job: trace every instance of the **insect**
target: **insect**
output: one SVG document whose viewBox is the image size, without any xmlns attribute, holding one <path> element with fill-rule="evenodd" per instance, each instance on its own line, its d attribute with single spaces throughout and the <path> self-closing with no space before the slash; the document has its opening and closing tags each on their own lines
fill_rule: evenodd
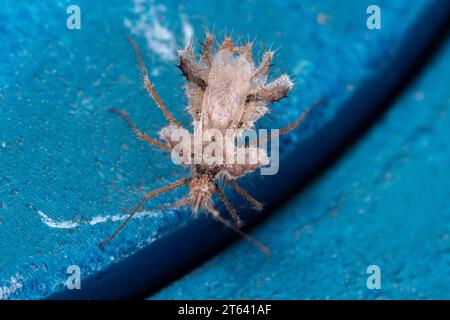
<svg viewBox="0 0 450 320">
<path fill-rule="evenodd" d="M 285 97 L 294 85 L 287 74 L 283 74 L 271 82 L 266 81 L 274 54 L 272 50 L 264 53 L 261 61 L 256 68 L 253 58 L 251 42 L 241 46 L 235 46 L 231 37 L 225 36 L 222 43 L 218 43 L 215 37 L 207 31 L 200 54 L 195 54 L 192 43 L 179 52 L 179 67 L 187 81 L 184 88 L 188 101 L 188 111 L 192 118 L 194 135 L 208 129 L 213 129 L 222 133 L 230 129 L 235 130 L 235 135 L 239 134 L 237 130 L 249 130 L 255 127 L 255 122 L 269 110 L 268 105 Z M 120 227 L 107 239 L 102 242 L 101 246 L 112 240 L 149 199 L 184 185 L 189 185 L 189 195 L 176 202 L 175 206 L 191 206 L 194 216 L 201 212 L 206 212 L 256 245 L 264 252 L 269 253 L 268 248 L 240 230 L 243 224 L 237 212 L 217 182 L 222 181 L 231 187 L 251 204 L 254 209 L 262 211 L 263 205 L 237 184 L 236 180 L 267 164 L 267 160 L 263 157 L 252 164 L 223 164 L 189 161 L 195 157 L 195 152 L 180 154 L 181 164 L 190 168 L 190 177 L 181 179 L 158 189 L 148 192 L 140 201 Z M 136 126 L 122 110 L 110 109 L 119 115 L 134 131 L 138 138 L 157 147 L 170 152 L 174 150 L 176 143 L 173 138 L 174 131 L 184 129 L 168 109 L 156 91 L 150 79 L 141 54 L 135 41 L 129 37 L 139 62 L 145 88 L 170 124 L 160 130 L 158 139 L 149 137 Z M 213 205 L 213 194 L 218 195 L 231 217 L 233 222 L 223 217 Z M 285 133 L 297 127 L 303 120 L 311 108 L 308 108 L 292 123 L 280 129 L 276 135 Z M 253 148 L 260 148 L 250 145 L 240 146 L 240 151 L 246 152 Z M 200 152 L 207 148 L 208 142 L 201 143 Z M 266 139 L 274 138 L 273 132 Z"/>
</svg>

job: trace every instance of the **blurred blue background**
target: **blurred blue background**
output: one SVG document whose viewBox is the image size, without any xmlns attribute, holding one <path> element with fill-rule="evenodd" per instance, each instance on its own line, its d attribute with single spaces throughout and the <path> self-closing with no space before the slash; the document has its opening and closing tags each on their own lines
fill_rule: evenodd
<svg viewBox="0 0 450 320">
<path fill-rule="evenodd" d="M 376 1 L 382 11 L 382 30 L 368 30 L 366 9 L 373 1 L 348 0 L 306 1 L 160 1 L 156 0 L 72 1 L 21 1 L 5 0 L 0 7 L 0 212 L 0 299 L 26 299 L 45 298 L 64 289 L 68 265 L 79 265 L 84 279 L 90 277 L 100 281 L 110 266 L 130 259 L 134 253 L 152 245 L 191 222 L 188 210 L 157 210 L 158 206 L 169 204 L 186 193 L 186 188 L 175 191 L 153 200 L 103 252 L 96 245 L 113 232 L 144 193 L 173 181 L 182 173 L 166 155 L 137 140 L 122 121 L 107 111 L 112 105 L 127 111 L 140 128 L 153 136 L 166 122 L 142 87 L 134 53 L 125 37 L 130 33 L 139 44 L 157 90 L 174 113 L 184 124 L 189 125 L 182 88 L 184 82 L 176 66 L 176 50 L 193 40 L 202 38 L 205 26 L 222 37 L 225 31 L 245 40 L 257 38 L 256 56 L 266 48 L 278 48 L 272 77 L 285 72 L 293 76 L 296 85 L 289 99 L 273 106 L 273 111 L 259 126 L 277 128 L 292 121 L 307 106 L 320 97 L 328 97 L 328 105 L 311 115 L 301 128 L 282 139 L 282 152 L 286 153 L 298 143 L 314 136 L 320 128 L 334 121 L 341 108 L 357 93 L 361 86 L 388 67 L 395 76 L 396 66 L 389 65 L 401 41 L 412 36 L 411 28 L 434 1 Z M 270 217 L 252 234 L 272 248 L 273 256 L 267 257 L 245 242 L 235 245 L 155 296 L 163 298 L 449 298 L 449 250 L 448 165 L 449 45 L 445 45 L 435 56 L 421 76 L 397 99 L 383 119 L 315 182 Z M 369 264 L 378 264 L 382 271 L 382 290 L 369 291 L 365 284 Z M 81 30 L 68 30 L 66 8 L 73 3 L 81 7 Z M 146 259 L 157 265 L 161 257 L 150 255 Z M 377 96 L 379 83 L 373 83 L 372 96 Z M 299 166 L 303 163 L 282 162 L 281 166 Z M 354 106 L 356 113 L 364 113 L 364 105 Z M 430 18 L 422 24 L 434 24 Z M 411 43 L 412 50 L 421 43 Z M 271 198 L 259 200 L 270 204 Z"/>
</svg>

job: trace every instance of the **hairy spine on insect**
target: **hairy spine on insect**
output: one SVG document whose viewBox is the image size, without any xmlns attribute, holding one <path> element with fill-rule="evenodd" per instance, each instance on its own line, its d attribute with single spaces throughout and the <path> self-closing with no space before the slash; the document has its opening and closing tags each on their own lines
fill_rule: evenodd
<svg viewBox="0 0 450 320">
<path fill-rule="evenodd" d="M 283 99 L 292 88 L 292 83 L 288 75 L 282 75 L 268 84 L 267 79 L 274 53 L 270 51 L 264 53 L 261 62 L 257 68 L 253 61 L 251 42 L 243 46 L 234 46 L 231 37 L 225 37 L 224 41 L 215 49 L 215 38 L 208 32 L 202 45 L 202 49 L 199 59 L 195 54 L 192 44 L 179 51 L 179 67 L 187 81 L 185 91 L 188 101 L 188 111 L 193 120 L 192 142 L 207 129 L 217 130 L 225 136 L 225 131 L 231 129 L 234 133 L 225 145 L 235 145 L 235 139 L 246 130 L 253 129 L 256 121 L 265 115 L 270 103 Z M 189 188 L 188 196 L 177 201 L 174 206 L 191 206 L 194 215 L 201 211 L 209 212 L 214 218 L 243 236 L 261 249 L 264 253 L 270 253 L 269 249 L 241 231 L 242 222 L 233 206 L 216 181 L 222 180 L 242 196 L 257 210 L 262 210 L 263 206 L 234 181 L 268 163 L 264 150 L 255 145 L 239 146 L 246 153 L 256 147 L 260 153 L 256 161 L 242 164 L 229 163 L 213 164 L 191 161 L 197 155 L 198 149 L 189 154 L 179 154 L 179 164 L 190 167 L 191 177 L 183 179 L 148 193 L 144 197 L 132 211 L 127 220 L 107 239 L 99 245 L 103 245 L 113 239 L 118 233 L 149 199 L 169 190 L 188 184 Z M 145 87 L 157 105 L 161 109 L 170 124 L 159 131 L 160 140 L 151 138 L 138 129 L 123 111 L 115 109 L 111 110 L 120 115 L 142 140 L 171 152 L 179 142 L 172 140 L 174 130 L 185 130 L 170 112 L 154 89 L 136 42 L 129 38 L 139 61 Z M 223 203 L 234 223 L 222 217 L 214 207 L 212 199 L 215 193 Z M 299 125 L 311 108 L 307 108 L 296 121 L 279 130 L 277 134 L 286 133 Z M 209 142 L 201 141 L 199 153 L 201 153 Z M 269 134 L 266 139 L 274 138 Z"/>
</svg>

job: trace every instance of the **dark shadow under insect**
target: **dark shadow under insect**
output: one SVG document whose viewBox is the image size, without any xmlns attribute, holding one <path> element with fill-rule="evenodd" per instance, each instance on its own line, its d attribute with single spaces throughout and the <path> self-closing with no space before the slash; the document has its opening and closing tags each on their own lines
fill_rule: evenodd
<svg viewBox="0 0 450 320">
<path fill-rule="evenodd" d="M 266 82 L 274 52 L 268 51 L 264 53 L 261 63 L 256 67 L 253 61 L 251 42 L 243 46 L 234 46 L 231 38 L 227 36 L 217 49 L 214 45 L 217 40 L 208 32 L 202 45 L 202 50 L 199 58 L 195 55 L 192 44 L 179 51 L 179 67 L 186 79 L 185 93 L 188 99 L 188 110 L 193 120 L 194 134 L 207 129 L 215 129 L 223 132 L 227 129 L 249 130 L 254 128 L 255 122 L 267 112 L 270 103 L 283 99 L 291 89 L 293 85 L 288 75 L 282 75 L 272 82 Z M 148 200 L 162 193 L 185 185 L 189 185 L 189 194 L 175 203 L 174 207 L 191 206 L 194 215 L 201 211 L 210 213 L 214 218 L 244 237 L 266 253 L 271 252 L 268 248 L 240 230 L 243 224 L 237 212 L 217 182 L 221 180 L 232 188 L 250 203 L 254 209 L 261 211 L 264 206 L 236 183 L 237 179 L 268 163 L 258 160 L 251 164 L 213 164 L 188 162 L 182 159 L 181 164 L 190 168 L 190 177 L 184 178 L 148 193 L 144 196 L 121 226 L 107 239 L 100 243 L 100 247 L 112 240 Z M 130 120 L 125 112 L 115 109 L 110 110 L 120 115 L 134 131 L 139 138 L 171 153 L 177 144 L 172 138 L 173 131 L 183 128 L 170 112 L 157 93 L 151 81 L 136 42 L 130 36 L 129 38 L 139 61 L 145 87 L 170 124 L 159 131 L 159 139 L 151 138 L 144 133 Z M 234 223 L 222 217 L 214 207 L 212 197 L 217 194 L 232 218 Z M 297 127 L 312 108 L 322 102 L 318 102 L 305 111 L 292 123 L 280 129 L 276 135 L 283 134 Z M 247 145 L 242 147 L 246 153 L 249 148 L 256 147 Z M 190 155 L 180 155 L 184 159 L 194 157 Z M 274 138 L 273 132 L 266 139 Z"/>
</svg>

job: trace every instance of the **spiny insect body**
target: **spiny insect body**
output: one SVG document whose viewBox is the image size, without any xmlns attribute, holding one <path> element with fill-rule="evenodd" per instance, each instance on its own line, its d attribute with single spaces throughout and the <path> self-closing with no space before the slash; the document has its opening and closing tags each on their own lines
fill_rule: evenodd
<svg viewBox="0 0 450 320">
<path fill-rule="evenodd" d="M 225 131 L 230 129 L 235 130 L 235 135 L 240 135 L 242 131 L 253 129 L 257 120 L 265 115 L 270 103 L 283 99 L 291 89 L 293 85 L 288 75 L 284 74 L 269 83 L 267 79 L 274 53 L 270 51 L 265 52 L 259 65 L 255 66 L 252 53 L 252 42 L 242 46 L 235 46 L 231 37 L 225 37 L 223 42 L 216 47 L 216 38 L 207 32 L 200 55 L 195 54 L 192 44 L 179 51 L 179 67 L 187 81 L 184 89 L 188 100 L 188 112 L 192 116 L 193 130 L 192 138 L 208 129 L 214 129 L 226 136 Z M 101 245 L 112 240 L 125 225 L 142 207 L 149 199 L 169 190 L 188 184 L 190 193 L 184 198 L 176 202 L 175 206 L 190 205 L 195 215 L 200 211 L 210 213 L 213 217 L 242 235 L 267 253 L 267 248 L 240 230 L 242 223 L 235 209 L 219 186 L 218 181 L 222 180 L 248 201 L 256 210 L 262 210 L 263 205 L 240 187 L 235 180 L 268 164 L 264 149 L 258 149 L 258 159 L 241 164 L 194 162 L 192 158 L 196 156 L 194 152 L 187 154 L 179 154 L 179 164 L 190 167 L 190 177 L 181 179 L 156 190 L 147 193 L 133 210 L 125 222 L 107 239 Z M 139 138 L 153 145 L 170 152 L 178 145 L 173 139 L 173 132 L 183 128 L 170 112 L 157 93 L 150 79 L 137 45 L 133 39 L 129 38 L 139 60 L 145 87 L 150 95 L 169 121 L 169 125 L 160 130 L 158 139 L 151 138 L 138 129 L 122 110 L 111 109 L 121 116 L 135 132 Z M 214 207 L 212 199 L 214 194 L 218 195 L 232 218 L 234 223 L 222 217 Z M 277 135 L 284 133 L 296 127 L 305 117 L 307 110 L 294 122 L 278 131 Z M 238 151 L 248 152 L 252 148 L 260 148 L 253 145 L 237 146 Z M 201 152 L 209 143 L 202 142 Z M 272 133 L 267 139 L 274 138 Z"/>
</svg>

